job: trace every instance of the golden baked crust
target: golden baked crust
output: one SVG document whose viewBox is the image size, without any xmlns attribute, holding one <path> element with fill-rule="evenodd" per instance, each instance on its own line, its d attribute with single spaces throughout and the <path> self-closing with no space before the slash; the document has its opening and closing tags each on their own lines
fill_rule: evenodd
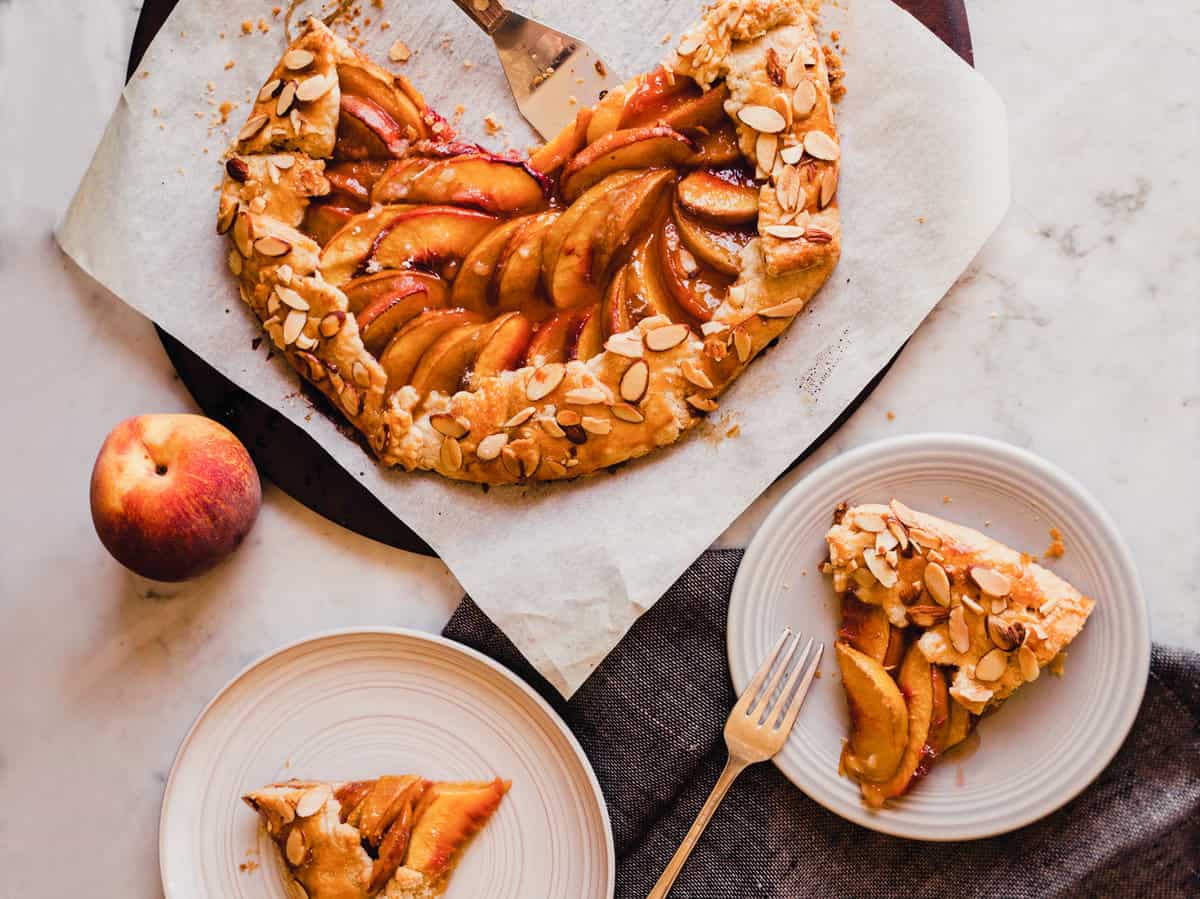
<svg viewBox="0 0 1200 899">
<path fill-rule="evenodd" d="M 432 899 L 441 895 L 464 848 L 498 808 L 510 784 L 501 780 L 477 782 L 431 782 L 413 774 L 350 782 L 292 781 L 269 785 L 242 797 L 260 815 L 264 828 L 277 845 L 289 874 L 293 893 L 305 899 Z"/>
<path fill-rule="evenodd" d="M 866 803 L 875 807 L 907 790 L 941 754 L 967 737 L 977 716 L 998 706 L 1022 684 L 1037 679 L 1082 629 L 1095 603 L 1067 582 L 1024 555 L 979 532 L 912 509 L 893 499 L 889 505 L 866 504 L 838 510 L 827 536 L 829 560 L 824 567 L 842 599 L 843 622 L 837 646 L 852 720 L 851 732 L 841 767 L 860 783 Z"/>
<path fill-rule="evenodd" d="M 288 50 L 265 84 L 229 160 L 218 214 L 218 231 L 233 238 L 229 261 L 245 302 L 256 312 L 278 350 L 366 436 L 370 448 L 385 465 L 436 471 L 450 478 L 493 484 L 577 477 L 671 444 L 717 406 L 717 397 L 753 358 L 782 332 L 829 276 L 840 254 L 840 230 L 836 193 L 839 153 L 823 54 L 801 0 L 720 0 L 684 38 L 667 63 L 666 78 L 692 78 L 702 89 L 723 83 L 724 112 L 737 128 L 733 155 L 753 167 L 760 183 L 756 233 L 732 260 L 732 284 L 704 318 L 679 321 L 653 313 L 609 335 L 601 350 L 585 359 L 548 363 L 536 355 L 521 367 L 471 379 L 464 390 L 425 390 L 389 383 L 389 370 L 364 341 L 361 323 L 344 289 L 351 275 L 372 272 L 348 252 L 357 247 L 346 229 L 383 229 L 380 217 L 410 210 L 405 201 L 432 202 L 414 193 L 411 179 L 379 205 L 379 182 L 369 196 L 376 205 L 347 224 L 324 249 L 301 229 L 311 201 L 331 193 L 327 160 L 375 158 L 344 149 L 369 145 L 395 159 L 441 159 L 461 150 L 448 124 L 431 111 L 411 85 L 373 64 L 314 19 Z M 565 194 L 573 201 L 587 185 L 567 161 L 604 110 L 620 119 L 638 80 L 613 93 L 530 161 L 558 174 Z M 348 114 L 347 98 L 368 94 L 404 131 L 353 139 L 366 113 Z M 682 139 L 695 151 L 711 134 L 701 127 Z"/>
</svg>

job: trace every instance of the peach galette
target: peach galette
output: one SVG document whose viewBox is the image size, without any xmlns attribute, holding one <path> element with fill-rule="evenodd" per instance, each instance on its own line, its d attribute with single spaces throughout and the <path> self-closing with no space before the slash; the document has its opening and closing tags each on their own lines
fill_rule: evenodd
<svg viewBox="0 0 1200 899">
<path fill-rule="evenodd" d="M 802 0 L 719 0 L 683 38 L 667 62 L 579 112 L 573 125 L 522 160 L 456 140 L 451 125 L 432 111 L 409 82 L 380 68 L 314 20 L 289 48 L 265 82 L 227 160 L 217 227 L 233 239 L 228 261 L 244 298 L 286 359 L 346 415 L 382 462 L 487 484 L 576 477 L 670 444 L 717 406 L 717 396 L 763 348 L 780 334 L 831 273 L 840 251 L 837 193 L 839 155 L 826 63 Z"/>
<path fill-rule="evenodd" d="M 431 899 L 442 894 L 465 846 L 497 810 L 510 785 L 508 781 L 462 782 L 431 782 L 413 774 L 339 783 L 294 780 L 267 786 L 242 797 L 260 815 L 264 827 L 281 852 L 295 894 L 306 899 Z"/>
<path fill-rule="evenodd" d="M 1028 557 L 976 531 L 909 508 L 894 499 L 887 505 L 840 506 L 828 535 L 829 560 L 824 566 L 842 600 L 842 620 L 836 650 L 851 717 L 851 730 L 840 761 L 844 772 L 859 783 L 865 803 L 875 808 L 907 791 L 940 755 L 967 737 L 981 715 L 997 706 L 1023 683 L 1033 681 L 1082 630 L 1094 601 Z"/>
</svg>

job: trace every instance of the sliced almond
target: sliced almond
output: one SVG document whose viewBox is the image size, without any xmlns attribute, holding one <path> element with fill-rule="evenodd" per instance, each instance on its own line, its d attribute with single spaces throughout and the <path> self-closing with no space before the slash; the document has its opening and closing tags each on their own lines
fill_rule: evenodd
<svg viewBox="0 0 1200 899">
<path fill-rule="evenodd" d="M 1012 588 L 1011 581 L 1004 574 L 983 566 L 975 566 L 970 569 L 971 577 L 984 593 L 994 597 L 1004 597 L 1010 595 Z"/>
<path fill-rule="evenodd" d="M 905 505 L 897 500 L 892 499 L 888 505 L 897 519 L 910 528 L 915 527 L 919 527 L 920 523 L 915 512 Z"/>
<path fill-rule="evenodd" d="M 793 240 L 804 236 L 806 230 L 804 226 L 776 224 L 767 226 L 762 230 L 769 235 L 784 240 Z"/>
<path fill-rule="evenodd" d="M 1007 623 L 993 615 L 988 615 L 985 620 L 988 637 L 995 646 L 1006 651 L 1014 649 L 1017 643 L 1009 629 Z"/>
<path fill-rule="evenodd" d="M 643 356 L 643 342 L 635 336 L 627 333 L 611 335 L 605 343 L 605 349 L 623 357 L 637 359 Z"/>
<path fill-rule="evenodd" d="M 829 205 L 836 193 L 838 182 L 838 169 L 835 167 L 830 167 L 825 170 L 821 176 L 820 182 L 819 201 L 820 208 L 823 209 Z"/>
<path fill-rule="evenodd" d="M 298 109 L 293 108 L 290 113 L 289 120 L 292 126 L 294 134 L 298 136 L 301 134 L 303 121 Z"/>
<path fill-rule="evenodd" d="M 948 576 L 944 568 L 936 562 L 928 562 L 925 567 L 923 574 L 923 579 L 927 589 L 936 602 L 943 606 L 950 606 L 950 585 Z"/>
<path fill-rule="evenodd" d="M 693 394 L 686 397 L 688 404 L 699 411 L 706 413 L 716 411 L 719 407 L 716 401 L 700 394 Z"/>
<path fill-rule="evenodd" d="M 304 333 L 301 333 L 296 339 L 295 346 L 301 350 L 310 350 L 316 347 L 318 343 L 316 339 L 311 337 Z"/>
<path fill-rule="evenodd" d="M 451 471 L 455 471 L 461 469 L 463 458 L 461 446 L 456 438 L 447 436 L 442 442 L 440 450 L 440 460 L 444 468 Z"/>
<path fill-rule="evenodd" d="M 802 296 L 758 311 L 758 314 L 766 318 L 789 318 L 799 313 L 804 306 L 806 301 Z"/>
<path fill-rule="evenodd" d="M 871 574 L 887 589 L 894 587 L 898 579 L 897 571 L 889 565 L 883 557 L 879 555 L 872 549 L 866 549 L 863 554 L 864 561 Z"/>
<path fill-rule="evenodd" d="M 698 387 L 702 389 L 709 390 L 713 389 L 713 383 L 704 370 L 700 362 L 695 359 L 687 359 L 681 365 L 681 370 L 686 380 Z"/>
<path fill-rule="evenodd" d="M 787 210 L 792 210 L 797 208 L 802 187 L 798 169 L 790 165 L 784 167 L 781 171 L 776 184 L 776 197 L 781 207 Z"/>
<path fill-rule="evenodd" d="M 297 818 L 306 818 L 321 810 L 332 795 L 329 785 L 322 784 L 308 790 L 300 796 L 295 809 Z"/>
<path fill-rule="evenodd" d="M 563 427 L 568 427 L 578 425 L 581 420 L 581 416 L 578 412 L 568 409 L 564 409 L 557 411 L 554 417 L 555 421 Z"/>
<path fill-rule="evenodd" d="M 984 655 L 977 663 L 975 669 L 975 675 L 976 679 L 989 682 L 997 681 L 1002 677 L 1007 669 L 1008 657 L 1002 649 L 993 649 Z"/>
<path fill-rule="evenodd" d="M 785 72 L 785 84 L 789 87 L 795 88 L 805 76 L 805 63 L 807 54 L 805 48 L 798 48 L 793 54 L 789 62 Z"/>
<path fill-rule="evenodd" d="M 837 142 L 829 135 L 822 131 L 814 130 L 806 133 L 804 139 L 805 152 L 814 158 L 829 161 L 838 159 L 840 151 Z"/>
<path fill-rule="evenodd" d="M 956 606 L 950 611 L 948 621 L 948 633 L 952 647 L 959 653 L 966 653 L 970 648 L 970 634 L 962 606 Z"/>
<path fill-rule="evenodd" d="M 541 464 L 548 474 L 554 477 L 562 477 L 566 472 L 566 467 L 556 460 L 548 459 L 543 459 Z"/>
<path fill-rule="evenodd" d="M 293 167 L 295 160 L 292 155 L 281 154 L 270 158 L 270 160 L 275 167 L 282 171 L 290 169 Z"/>
<path fill-rule="evenodd" d="M 777 133 L 783 130 L 786 123 L 784 117 L 777 111 L 767 106 L 751 105 L 742 107 L 737 114 L 740 121 L 756 131 L 768 133 Z"/>
<path fill-rule="evenodd" d="M 291 345 L 302 332 L 307 322 L 307 317 L 306 313 L 298 310 L 293 310 L 288 313 L 283 325 L 283 339 L 285 345 Z"/>
<path fill-rule="evenodd" d="M 701 326 L 701 333 L 705 336 L 710 336 L 724 332 L 729 330 L 729 326 L 723 322 L 715 321 L 706 321 Z"/>
<path fill-rule="evenodd" d="M 263 86 L 257 96 L 258 102 L 265 102 L 275 96 L 282 86 L 282 81 L 279 79 L 272 79 Z"/>
<path fill-rule="evenodd" d="M 529 421 L 536 412 L 536 408 L 532 406 L 528 406 L 516 413 L 505 422 L 501 427 L 508 428 L 514 428 L 522 425 Z"/>
<path fill-rule="evenodd" d="M 232 230 L 232 235 L 234 243 L 239 252 L 245 257 L 251 256 L 253 252 L 253 227 L 249 214 L 244 212 L 237 215 Z"/>
<path fill-rule="evenodd" d="M 228 266 L 233 275 L 238 276 L 242 273 L 243 267 L 243 258 L 239 252 L 235 249 L 230 249 L 227 260 Z"/>
<path fill-rule="evenodd" d="M 697 51 L 703 42 L 703 34 L 697 31 L 693 31 L 684 35 L 679 42 L 675 51 L 681 56 L 689 56 Z"/>
<path fill-rule="evenodd" d="M 804 148 L 802 144 L 795 145 L 786 147 L 780 151 L 779 156 L 784 163 L 790 165 L 796 165 L 803 158 Z"/>
<path fill-rule="evenodd" d="M 794 115 L 800 118 L 807 117 L 812 111 L 816 103 L 818 95 L 813 81 L 805 79 L 798 84 L 792 96 L 792 107 Z M 818 155 L 812 153 L 809 155 Z"/>
<path fill-rule="evenodd" d="M 750 357 L 752 349 L 752 340 L 749 334 L 743 329 L 740 328 L 734 331 L 733 340 L 736 353 L 740 362 L 745 363 Z"/>
<path fill-rule="evenodd" d="M 301 102 L 312 102 L 324 96 L 333 87 L 337 77 L 331 74 L 327 76 L 317 75 L 309 78 L 299 84 L 295 91 L 296 99 Z"/>
<path fill-rule="evenodd" d="M 909 536 L 912 541 L 928 549 L 935 549 L 941 546 L 941 539 L 936 535 L 917 527 L 909 526 Z"/>
<path fill-rule="evenodd" d="M 612 406 L 610 410 L 614 417 L 629 423 L 640 423 L 644 421 L 644 417 L 638 409 L 627 403 L 619 403 Z"/>
<path fill-rule="evenodd" d="M 1058 598 L 1052 598 L 1041 604 L 1038 610 L 1040 614 L 1044 616 L 1049 614 L 1058 604 Z"/>
<path fill-rule="evenodd" d="M 359 415 L 362 410 L 362 395 L 352 386 L 347 383 L 339 393 L 339 399 L 344 410 L 352 417 Z"/>
<path fill-rule="evenodd" d="M 309 311 L 310 305 L 294 290 L 280 286 L 275 286 L 275 292 L 282 303 L 292 309 L 303 311 Z"/>
<path fill-rule="evenodd" d="M 280 283 L 286 285 L 290 285 L 293 275 L 293 270 L 290 265 L 284 263 L 277 266 L 276 271 L 276 275 Z"/>
<path fill-rule="evenodd" d="M 564 438 L 565 432 L 552 417 L 544 417 L 538 420 L 543 429 L 551 436 L 557 438 Z"/>
<path fill-rule="evenodd" d="M 270 257 L 275 257 L 284 255 L 290 252 L 292 248 L 290 243 L 280 238 L 269 235 L 258 239 L 254 244 L 254 249 L 262 255 Z"/>
<path fill-rule="evenodd" d="M 755 142 L 755 156 L 757 164 L 763 172 L 769 172 L 773 167 L 779 142 L 777 134 L 771 133 L 759 133 Z"/>
<path fill-rule="evenodd" d="M 1017 657 L 1020 670 L 1023 679 L 1027 682 L 1036 680 L 1040 674 L 1040 667 L 1036 655 L 1029 646 L 1022 644 L 1017 651 Z"/>
<path fill-rule="evenodd" d="M 299 826 L 294 826 L 289 834 L 286 844 L 286 856 L 288 863 L 294 866 L 300 866 L 305 860 L 307 853 L 307 849 L 302 831 Z"/>
<path fill-rule="evenodd" d="M 571 404 L 578 405 L 587 405 L 603 403 L 607 400 L 607 394 L 603 389 L 596 387 L 580 387 L 568 390 L 564 396 L 564 401 Z"/>
<path fill-rule="evenodd" d="M 565 367 L 560 363 L 550 363 L 540 367 L 533 372 L 526 386 L 526 397 L 532 402 L 539 401 L 555 390 L 561 383 L 565 375 Z"/>
<path fill-rule="evenodd" d="M 982 615 L 986 613 L 983 607 L 968 595 L 964 593 L 960 596 L 962 605 L 977 615 Z"/>
<path fill-rule="evenodd" d="M 298 70 L 303 69 L 310 65 L 315 59 L 315 55 L 309 50 L 297 48 L 290 51 L 285 54 L 282 59 L 284 67 L 290 70 Z"/>
<path fill-rule="evenodd" d="M 898 564 L 895 551 L 898 541 L 894 534 L 889 530 L 886 529 L 875 534 L 875 547 L 877 553 L 887 553 L 889 562 L 894 566 Z"/>
<path fill-rule="evenodd" d="M 854 519 L 854 524 L 862 530 L 874 533 L 878 533 L 882 532 L 887 528 L 883 518 L 875 513 L 863 512 L 856 512 Z"/>
<path fill-rule="evenodd" d="M 340 311 L 336 311 L 327 314 L 323 317 L 318 327 L 318 331 L 322 337 L 331 338 L 339 332 L 342 326 L 345 317 L 345 313 Z"/>
<path fill-rule="evenodd" d="M 294 81 L 287 81 L 280 93 L 276 102 L 275 110 L 277 117 L 283 117 L 287 115 L 291 109 L 296 97 L 297 91 L 297 83 Z"/>
<path fill-rule="evenodd" d="M 644 339 L 646 346 L 653 351 L 666 351 L 680 344 L 688 337 L 690 330 L 687 324 L 672 324 L 664 327 L 657 328 L 646 333 Z"/>
<path fill-rule="evenodd" d="M 455 438 L 461 438 L 469 432 L 469 427 L 464 425 L 459 419 L 448 413 L 436 413 L 430 416 L 430 424 L 433 429 L 445 436 Z"/>
<path fill-rule="evenodd" d="M 251 117 L 242 128 L 237 135 L 238 141 L 247 141 L 254 137 L 266 124 L 269 117 L 264 114 L 259 114 Z"/>
<path fill-rule="evenodd" d="M 612 429 L 612 423 L 609 419 L 590 416 L 583 416 L 580 423 L 583 429 L 589 433 L 599 435 L 605 435 L 610 433 Z"/>
<path fill-rule="evenodd" d="M 889 531 L 896 537 L 899 547 L 901 551 L 906 551 L 908 547 L 909 543 L 907 531 L 903 524 L 898 521 L 890 518 L 887 523 Z"/>
<path fill-rule="evenodd" d="M 508 441 L 508 435 L 502 432 L 498 432 L 490 435 L 482 439 L 476 447 L 476 454 L 482 461 L 490 461 L 496 459 Z"/>
</svg>

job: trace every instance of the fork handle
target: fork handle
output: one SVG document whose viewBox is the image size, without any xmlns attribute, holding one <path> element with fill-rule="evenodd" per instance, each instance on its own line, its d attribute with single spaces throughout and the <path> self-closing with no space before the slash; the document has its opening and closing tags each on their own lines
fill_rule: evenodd
<svg viewBox="0 0 1200 899">
<path fill-rule="evenodd" d="M 490 35 L 494 33 L 510 14 L 499 0 L 454 0 L 457 6 L 465 13 L 483 30 Z"/>
<path fill-rule="evenodd" d="M 646 899 L 665 899 L 695 846 L 732 784 L 747 766 L 747 762 L 730 756 L 709 796 L 682 842 L 653 888 Z"/>
</svg>

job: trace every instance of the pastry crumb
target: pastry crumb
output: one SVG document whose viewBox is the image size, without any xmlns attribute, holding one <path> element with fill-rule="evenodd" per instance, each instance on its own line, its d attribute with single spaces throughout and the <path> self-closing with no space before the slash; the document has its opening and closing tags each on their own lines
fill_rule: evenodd
<svg viewBox="0 0 1200 899">
<path fill-rule="evenodd" d="M 731 438 L 740 435 L 740 424 L 734 423 L 725 432 L 726 436 Z"/>
<path fill-rule="evenodd" d="M 944 495 L 942 498 L 942 503 L 945 505 L 952 504 L 952 498 L 948 495 Z"/>
<path fill-rule="evenodd" d="M 270 27 L 268 23 L 263 18 L 259 18 L 257 25 L 259 31 L 264 34 L 269 33 Z"/>
<path fill-rule="evenodd" d="M 253 32 L 254 24 L 252 20 L 247 19 L 241 22 L 241 31 L 243 35 L 248 35 Z"/>
<path fill-rule="evenodd" d="M 660 44 L 665 45 L 671 42 L 672 36 L 672 32 L 667 32 L 662 36 L 660 40 Z"/>
<path fill-rule="evenodd" d="M 926 218 L 923 216 L 918 216 L 916 219 L 917 223 L 921 224 L 925 224 Z"/>
<path fill-rule="evenodd" d="M 409 47 L 401 40 L 396 40 L 392 45 L 389 51 L 389 59 L 394 62 L 401 63 L 408 61 L 411 57 L 412 53 Z"/>
<path fill-rule="evenodd" d="M 890 410 L 886 412 L 886 417 L 888 421 L 894 421 L 896 417 L 895 412 Z"/>
<path fill-rule="evenodd" d="M 1065 547 L 1062 541 L 1062 535 L 1058 528 L 1052 526 L 1049 531 L 1049 535 L 1051 539 L 1051 543 L 1043 553 L 1044 558 L 1058 559 L 1063 557 L 1065 551 Z"/>
<path fill-rule="evenodd" d="M 227 71 L 233 69 L 235 66 L 235 61 L 231 59 L 225 63 L 224 68 Z"/>
<path fill-rule="evenodd" d="M 485 129 L 489 135 L 495 135 L 503 130 L 503 124 L 498 121 L 492 114 L 489 114 L 484 117 L 484 123 Z"/>
<path fill-rule="evenodd" d="M 475 64 L 473 60 L 469 59 L 465 59 L 462 64 L 463 68 L 468 71 L 472 69 Z"/>
</svg>

